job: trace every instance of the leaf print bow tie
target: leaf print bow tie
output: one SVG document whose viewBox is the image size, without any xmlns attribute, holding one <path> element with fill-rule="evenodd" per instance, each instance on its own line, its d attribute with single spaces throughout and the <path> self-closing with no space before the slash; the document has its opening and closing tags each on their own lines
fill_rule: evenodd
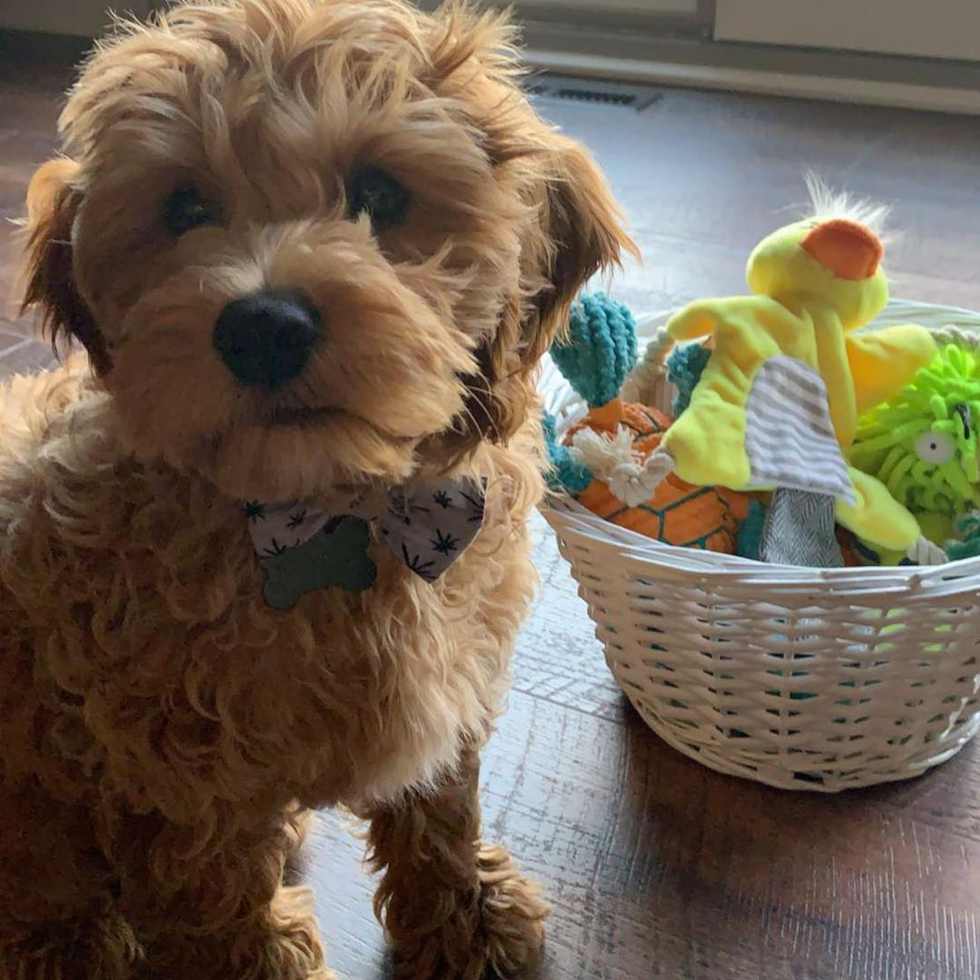
<svg viewBox="0 0 980 980">
<path fill-rule="evenodd" d="M 292 609 L 303 595 L 315 589 L 336 586 L 358 593 L 374 583 L 378 571 L 368 552 L 371 536 L 369 524 L 375 523 L 379 537 L 408 568 L 430 583 L 439 578 L 467 548 L 482 527 L 485 507 L 484 483 L 469 479 L 447 479 L 434 484 L 423 484 L 410 489 L 396 488 L 380 503 L 362 494 L 345 494 L 332 500 L 328 508 L 306 500 L 272 504 L 252 500 L 244 505 L 253 547 L 266 574 L 265 598 L 275 609 Z"/>
</svg>

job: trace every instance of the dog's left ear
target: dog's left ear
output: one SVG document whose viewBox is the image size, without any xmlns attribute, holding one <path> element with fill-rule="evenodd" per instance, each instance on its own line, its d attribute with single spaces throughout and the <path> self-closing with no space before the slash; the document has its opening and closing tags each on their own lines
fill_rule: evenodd
<svg viewBox="0 0 980 980">
<path fill-rule="evenodd" d="M 567 328 L 571 306 L 588 280 L 601 269 L 619 265 L 623 250 L 638 256 L 636 246 L 624 231 L 616 203 L 596 162 L 580 143 L 549 132 L 545 171 L 546 194 L 539 210 L 540 228 L 531 238 L 525 274 L 535 292 L 531 299 L 515 298 L 503 314 L 495 337 L 479 351 L 481 375 L 471 380 L 467 412 L 470 422 L 484 438 L 505 442 L 523 425 L 534 397 L 532 372 L 557 336 Z"/>
<path fill-rule="evenodd" d="M 25 286 L 22 313 L 34 307 L 41 309 L 43 330 L 56 347 L 63 337 L 72 336 L 86 348 L 95 371 L 102 376 L 112 367 L 101 333 L 78 291 L 75 278 L 73 255 L 73 227 L 82 196 L 69 183 L 79 166 L 71 160 L 60 158 L 46 162 L 36 171 L 29 186 L 27 198 L 28 217 Z"/>
<path fill-rule="evenodd" d="M 540 122 L 516 89 L 513 56 L 516 37 L 507 13 L 479 12 L 465 0 L 446 0 L 434 22 L 436 40 L 431 53 L 431 84 L 439 92 L 460 95 L 474 108 L 474 124 L 485 136 L 485 147 L 494 165 L 526 169 L 528 204 L 537 216 L 525 235 L 522 251 L 522 288 L 501 313 L 495 336 L 484 341 L 476 353 L 477 372 L 463 380 L 469 394 L 453 440 L 461 454 L 483 439 L 505 442 L 524 424 L 535 398 L 533 371 L 557 335 L 566 329 L 571 305 L 589 278 L 602 268 L 617 265 L 624 250 L 638 256 L 636 247 L 623 230 L 617 206 L 598 166 L 583 146 Z"/>
<path fill-rule="evenodd" d="M 566 328 L 571 306 L 588 280 L 601 269 L 620 265 L 622 252 L 626 251 L 638 257 L 638 249 L 622 228 L 620 214 L 606 180 L 589 152 L 579 143 L 561 136 L 553 136 L 552 173 L 543 219 L 546 240 L 549 245 L 544 276 L 548 284 L 536 300 L 537 323 L 533 316 L 525 324 L 523 343 L 523 359 L 532 367 L 548 349 L 555 338 Z"/>
</svg>

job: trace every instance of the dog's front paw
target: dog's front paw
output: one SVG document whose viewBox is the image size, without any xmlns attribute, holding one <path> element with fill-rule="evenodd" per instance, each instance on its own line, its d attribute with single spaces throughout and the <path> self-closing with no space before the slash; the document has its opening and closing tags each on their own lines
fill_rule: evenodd
<svg viewBox="0 0 980 980">
<path fill-rule="evenodd" d="M 388 922 L 396 942 L 396 976 L 402 980 L 482 980 L 486 977 L 512 978 L 538 959 L 544 936 L 544 922 L 550 911 L 540 887 L 522 875 L 504 847 L 483 845 L 479 854 L 479 891 L 430 895 L 421 886 L 414 901 L 428 907 L 426 916 L 413 916 L 415 928 L 406 928 L 407 922 Z"/>
<path fill-rule="evenodd" d="M 256 980 L 335 980 L 335 975 L 324 964 L 317 924 L 313 911 L 313 895 L 309 888 L 283 886 L 278 890 L 270 910 L 271 926 L 264 944 L 263 953 L 265 964 L 256 975 Z"/>
<path fill-rule="evenodd" d="M 545 900 L 542 888 L 523 875 L 505 848 L 500 845 L 483 845 L 479 857 L 481 888 L 481 929 L 485 943 L 487 965 L 502 977 L 511 977 L 538 959 L 544 939 L 544 922 L 550 913 L 550 906 Z"/>
<path fill-rule="evenodd" d="M 209 934 L 160 935 L 150 949 L 149 980 L 289 980 L 336 980 L 334 974 L 326 968 L 313 909 L 312 893 L 307 888 L 282 886 L 264 914 L 254 916 L 230 929 L 222 929 Z"/>
<path fill-rule="evenodd" d="M 40 928 L 36 934 L 22 937 L 16 941 L 0 936 L 0 979 L 5 980 L 45 980 L 49 978 L 96 980 L 130 980 L 135 976 L 143 976 L 140 966 L 144 952 L 128 923 L 117 912 L 111 911 L 100 917 L 79 921 L 65 921 Z"/>
</svg>

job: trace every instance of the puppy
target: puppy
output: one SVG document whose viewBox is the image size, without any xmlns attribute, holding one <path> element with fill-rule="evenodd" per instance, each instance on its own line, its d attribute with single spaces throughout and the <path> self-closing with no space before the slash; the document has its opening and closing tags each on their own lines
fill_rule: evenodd
<svg viewBox="0 0 980 980">
<path fill-rule="evenodd" d="M 105 980 L 151 975 L 169 980 L 304 980 L 328 977 L 307 892 L 283 885 L 283 870 L 311 809 L 344 803 L 369 821 L 370 855 L 382 877 L 376 901 L 404 977 L 442 979 L 513 973 L 535 956 L 547 907 L 502 848 L 480 842 L 478 759 L 506 687 L 508 659 L 535 582 L 525 522 L 542 493 L 533 373 L 584 281 L 629 246 L 604 181 L 583 149 L 539 121 L 518 89 L 507 24 L 454 3 L 429 16 L 398 0 L 201 0 L 175 8 L 149 26 L 125 25 L 89 59 L 61 117 L 64 155 L 40 168 L 29 189 L 26 297 L 55 341 L 75 339 L 86 355 L 52 373 L 12 382 L 0 399 L 0 977 Z M 283 520 L 274 534 L 257 527 L 272 515 Z M 440 509 L 455 511 L 450 531 L 440 526 Z"/>
</svg>

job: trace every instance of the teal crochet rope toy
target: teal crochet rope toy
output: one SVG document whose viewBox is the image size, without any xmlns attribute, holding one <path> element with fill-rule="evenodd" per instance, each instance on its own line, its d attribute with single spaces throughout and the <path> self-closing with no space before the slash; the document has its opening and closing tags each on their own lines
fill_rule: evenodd
<svg viewBox="0 0 980 980">
<path fill-rule="evenodd" d="M 608 298 L 604 293 L 581 295 L 570 311 L 568 335 L 553 345 L 550 354 L 562 374 L 576 393 L 586 401 L 590 408 L 599 408 L 617 400 L 621 386 L 637 361 L 637 347 L 635 322 L 628 308 Z M 585 466 L 575 461 L 571 449 L 557 442 L 554 419 L 545 412 L 543 421 L 545 441 L 551 468 L 548 474 L 548 484 L 554 490 L 565 490 L 576 497 L 593 482 L 593 473 Z"/>
<path fill-rule="evenodd" d="M 601 293 L 584 294 L 579 297 L 569 313 L 567 335 L 553 344 L 550 353 L 559 371 L 578 396 L 584 399 L 590 408 L 599 408 L 617 400 L 626 377 L 636 364 L 636 324 L 628 308 Z M 548 474 L 548 484 L 552 490 L 565 490 L 576 497 L 594 480 L 592 471 L 575 460 L 572 451 L 559 443 L 555 434 L 555 420 L 545 411 L 544 418 L 544 436 L 551 468 Z"/>
<path fill-rule="evenodd" d="M 690 405 L 691 397 L 700 380 L 706 366 L 711 356 L 711 349 L 702 343 L 690 343 L 676 345 L 667 359 L 668 379 L 674 386 L 677 392 L 672 403 L 672 409 L 675 419 Z"/>
<path fill-rule="evenodd" d="M 756 561 L 760 560 L 762 538 L 767 515 L 766 509 L 760 501 L 754 500 L 749 503 L 748 515 L 742 522 L 739 527 L 736 539 L 736 555 Z"/>
<path fill-rule="evenodd" d="M 940 515 L 951 519 L 980 506 L 980 458 L 978 434 L 980 427 L 980 356 L 960 345 L 948 344 L 928 367 L 922 369 L 898 396 L 878 407 L 861 421 L 851 453 L 851 464 L 881 480 L 895 497 L 916 514 Z"/>
<path fill-rule="evenodd" d="M 555 419 L 546 412 L 543 415 L 543 427 L 550 468 L 546 474 L 548 485 L 554 491 L 566 491 L 575 497 L 587 488 L 593 480 L 592 472 L 573 459 L 570 448 L 557 442 Z"/>
<path fill-rule="evenodd" d="M 963 518 L 958 522 L 957 529 L 959 540 L 950 544 L 947 549 L 948 556 L 952 561 L 976 557 L 980 557 L 980 511 L 976 511 Z"/>
<path fill-rule="evenodd" d="M 605 294 L 582 295 L 572 307 L 567 338 L 555 343 L 549 351 L 560 371 L 575 391 L 593 408 L 604 406 L 618 398 L 621 387 L 637 362 L 636 322 L 628 308 L 608 298 Z"/>
</svg>

